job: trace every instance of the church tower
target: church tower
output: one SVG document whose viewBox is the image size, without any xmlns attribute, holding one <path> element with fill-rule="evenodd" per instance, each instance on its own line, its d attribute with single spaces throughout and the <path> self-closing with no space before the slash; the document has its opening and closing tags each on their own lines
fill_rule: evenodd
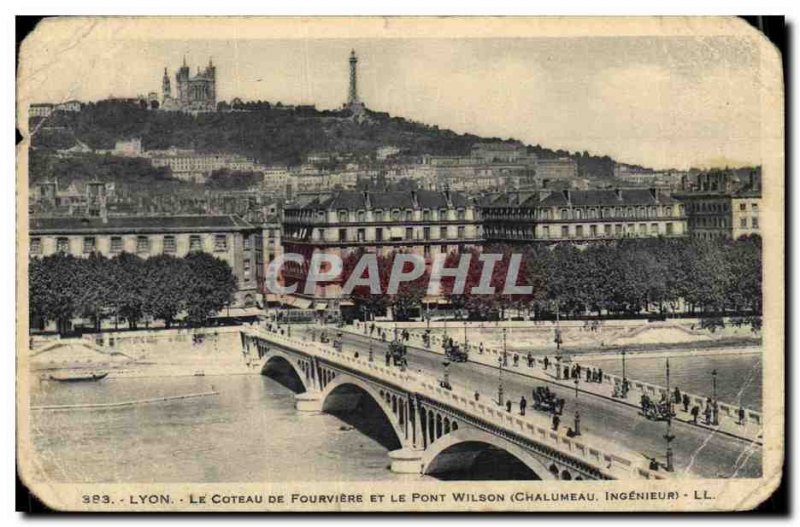
<svg viewBox="0 0 800 527">
<path fill-rule="evenodd" d="M 164 73 L 162 80 L 162 90 L 163 102 L 171 98 L 171 87 L 170 80 L 166 67 Z"/>
<path fill-rule="evenodd" d="M 347 105 L 351 108 L 359 103 L 357 88 L 357 67 L 358 59 L 354 50 L 351 50 L 350 59 L 349 57 L 350 71 L 349 84 L 348 101 Z"/>
</svg>

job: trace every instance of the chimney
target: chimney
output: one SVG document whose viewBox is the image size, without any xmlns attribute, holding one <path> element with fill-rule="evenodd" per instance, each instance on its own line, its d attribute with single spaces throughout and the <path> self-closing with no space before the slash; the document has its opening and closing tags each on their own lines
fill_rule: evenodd
<svg viewBox="0 0 800 527">
<path fill-rule="evenodd" d="M 365 208 L 368 210 L 372 208 L 371 205 L 371 199 L 369 190 L 366 190 L 363 192 L 365 204 Z"/>
<path fill-rule="evenodd" d="M 570 203 L 571 201 L 571 193 L 569 189 L 566 189 L 562 191 L 562 192 L 567 202 Z"/>
<path fill-rule="evenodd" d="M 411 192 L 411 197 L 414 208 L 418 206 L 418 198 L 416 189 L 412 189 Z"/>
<path fill-rule="evenodd" d="M 451 203 L 451 197 L 449 184 L 445 184 L 444 191 L 445 198 L 449 206 Z"/>
</svg>

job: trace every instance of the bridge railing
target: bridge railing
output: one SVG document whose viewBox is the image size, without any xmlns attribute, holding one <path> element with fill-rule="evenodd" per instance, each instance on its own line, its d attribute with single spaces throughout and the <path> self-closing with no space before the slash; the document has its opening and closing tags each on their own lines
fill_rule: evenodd
<svg viewBox="0 0 800 527">
<path fill-rule="evenodd" d="M 651 479 L 665 479 L 669 475 L 646 469 L 636 454 L 613 446 L 601 438 L 587 434 L 571 438 L 563 431 L 552 430 L 548 419 L 533 412 L 524 416 L 513 414 L 497 404 L 488 404 L 475 399 L 474 394 L 457 387 L 446 389 L 439 386 L 437 379 L 408 370 L 403 371 L 395 367 L 388 367 L 378 362 L 340 352 L 331 347 L 265 331 L 261 328 L 249 329 L 254 335 L 352 369 L 366 373 L 377 380 L 397 386 L 407 391 L 418 393 L 434 401 L 480 419 L 501 432 L 511 432 L 534 442 L 546 445 L 566 455 L 583 461 L 609 477 L 620 479 L 640 478 Z M 603 448 L 592 446 L 603 443 Z"/>
</svg>

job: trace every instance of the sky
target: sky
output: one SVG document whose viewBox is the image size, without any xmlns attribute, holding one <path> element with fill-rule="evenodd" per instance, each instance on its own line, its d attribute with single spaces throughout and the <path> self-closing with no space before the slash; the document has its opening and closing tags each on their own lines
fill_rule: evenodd
<svg viewBox="0 0 800 527">
<path fill-rule="evenodd" d="M 665 36 L 555 36 L 482 34 L 440 37 L 435 31 L 408 36 L 394 30 L 387 36 L 367 30 L 358 39 L 315 29 L 290 33 L 228 28 L 215 36 L 213 24 L 191 25 L 183 31 L 128 32 L 124 23 L 106 24 L 99 18 L 89 23 L 78 20 L 50 32 L 46 28 L 27 43 L 19 72 L 21 99 L 29 101 L 97 100 L 110 96 L 134 96 L 160 90 L 165 66 L 175 87 L 174 74 L 185 56 L 193 72 L 212 58 L 217 68 L 218 100 L 241 99 L 315 105 L 320 109 L 340 107 L 347 97 L 349 51 L 354 48 L 358 54 L 359 95 L 369 108 L 445 128 L 489 137 L 516 138 L 528 144 L 613 156 L 616 160 L 659 168 L 679 168 L 761 164 L 763 73 L 761 68 L 763 48 L 752 35 Z"/>
</svg>

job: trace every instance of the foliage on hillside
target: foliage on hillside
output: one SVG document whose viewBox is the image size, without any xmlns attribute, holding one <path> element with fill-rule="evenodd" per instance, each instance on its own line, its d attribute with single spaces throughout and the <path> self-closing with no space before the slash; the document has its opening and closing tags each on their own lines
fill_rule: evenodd
<svg viewBox="0 0 800 527">
<path fill-rule="evenodd" d="M 37 131 L 33 138 L 33 146 L 48 149 L 69 147 L 79 140 L 93 149 L 112 149 L 117 140 L 138 137 L 146 150 L 172 148 L 193 148 L 199 151 L 234 153 L 249 157 L 265 164 L 298 165 L 309 153 L 321 151 L 351 153 L 365 157 L 372 156 L 378 147 L 389 145 L 400 147 L 403 156 L 417 156 L 423 154 L 446 155 L 467 155 L 474 143 L 485 141 L 503 141 L 498 138 L 483 138 L 470 134 L 461 134 L 382 113 L 368 112 L 369 119 L 362 123 L 356 123 L 343 111 L 288 110 L 265 103 L 254 103 L 245 111 L 224 111 L 194 115 L 177 112 L 150 111 L 134 104 L 106 101 L 85 104 L 81 112 L 55 112 Z M 614 161 L 606 156 L 594 157 L 585 152 L 572 154 L 562 150 L 555 151 L 536 145 L 528 148 L 542 158 L 571 157 L 577 160 L 580 174 L 590 177 L 612 177 Z"/>
</svg>

